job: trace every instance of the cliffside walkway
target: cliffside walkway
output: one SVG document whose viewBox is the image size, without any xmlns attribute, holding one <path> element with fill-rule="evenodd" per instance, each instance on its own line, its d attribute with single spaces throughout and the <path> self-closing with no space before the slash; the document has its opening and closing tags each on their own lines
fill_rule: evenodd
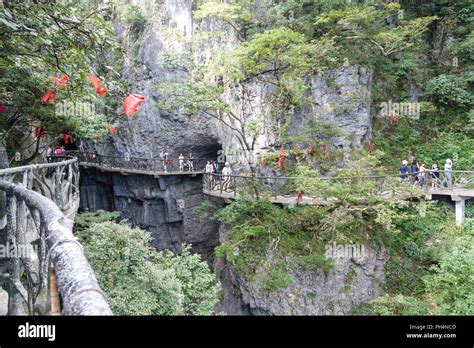
<svg viewBox="0 0 474 348">
<path fill-rule="evenodd" d="M 455 204 L 455 215 L 457 224 L 461 224 L 465 218 L 465 200 L 474 198 L 474 171 L 452 171 L 451 188 L 432 187 L 428 174 L 423 188 L 413 184 L 407 179 L 402 181 L 399 174 L 382 176 L 342 177 L 267 177 L 261 176 L 257 177 L 236 175 L 225 176 L 221 175 L 213 176 L 203 175 L 203 190 L 205 194 L 229 200 L 234 199 L 242 195 L 256 199 L 263 197 L 268 198 L 271 202 L 284 205 L 300 204 L 317 205 L 331 205 L 339 202 L 338 196 L 343 192 L 349 195 L 363 197 L 367 195 L 381 199 L 394 200 L 392 199 L 402 200 L 417 197 L 424 197 L 429 200 L 443 196 L 449 197 Z M 443 180 L 445 174 L 441 170 L 439 182 Z"/>
<path fill-rule="evenodd" d="M 57 158 L 58 162 L 10 168 L 0 170 L 0 236 L 4 236 L 7 255 L 0 256 L 0 284 L 8 282 L 8 315 L 111 315 L 112 313 L 104 295 L 98 284 L 94 273 L 84 255 L 83 248 L 72 234 L 73 220 L 79 206 L 79 167 L 77 158 Z"/>
<path fill-rule="evenodd" d="M 180 170 L 179 159 L 171 159 L 165 162 L 159 158 L 116 157 L 110 156 L 85 154 L 77 153 L 76 155 L 79 159 L 79 165 L 85 168 L 94 168 L 103 171 L 120 173 L 124 175 L 138 174 L 145 175 L 151 175 L 155 177 L 164 176 L 172 176 L 179 175 L 194 176 L 203 174 L 207 161 L 216 159 L 198 158 L 194 158 L 191 169 L 186 157 L 183 162 L 183 170 Z"/>
<path fill-rule="evenodd" d="M 260 176 L 256 177 L 237 175 L 224 176 L 220 174 L 212 176 L 203 175 L 203 193 L 228 200 L 243 195 L 255 198 L 266 197 L 273 203 L 286 205 L 297 204 L 322 205 L 331 205 L 338 201 L 337 194 L 343 191 L 363 197 L 368 195 L 383 199 L 391 200 L 396 199 L 401 200 L 424 196 L 428 200 L 445 196 L 451 199 L 455 205 L 456 223 L 461 224 L 465 218 L 465 200 L 474 198 L 474 170 L 450 172 L 452 177 L 450 187 L 443 188 L 439 185 L 445 177 L 444 171 L 439 171 L 439 177 L 437 185 L 433 188 L 431 179 L 426 172 L 423 188 L 410 182 L 411 174 L 408 174 L 408 179 L 402 181 L 399 174 L 376 176 L 335 177 L 270 177 Z M 188 170 L 186 158 L 184 170 L 179 171 L 179 161 L 175 159 L 166 163 L 167 172 L 164 170 L 165 164 L 161 158 L 150 158 L 116 157 L 100 155 L 93 156 L 77 153 L 80 166 L 87 168 L 95 168 L 102 171 L 117 172 L 126 175 L 139 174 L 157 176 L 187 175 L 194 176 L 203 174 L 206 163 L 212 159 L 196 158 L 193 162 L 193 170 Z"/>
</svg>

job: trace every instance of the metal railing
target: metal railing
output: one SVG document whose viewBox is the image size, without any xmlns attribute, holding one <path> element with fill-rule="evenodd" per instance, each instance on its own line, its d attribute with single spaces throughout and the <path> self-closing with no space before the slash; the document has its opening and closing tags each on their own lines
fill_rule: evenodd
<svg viewBox="0 0 474 348">
<path fill-rule="evenodd" d="M 388 175 L 360 176 L 348 177 L 303 177 L 249 176 L 237 175 L 207 174 L 203 176 L 203 186 L 204 192 L 228 198 L 244 195 L 253 198 L 269 197 L 276 201 L 279 197 L 283 202 L 293 197 L 296 203 L 311 200 L 334 200 L 341 197 L 354 197 L 367 195 L 400 198 L 422 194 L 428 192 L 443 191 L 459 193 L 460 190 L 474 189 L 474 171 L 457 171 L 447 172 L 441 171 L 434 173 L 426 172 L 408 173 L 404 178 L 400 174 Z"/>
<path fill-rule="evenodd" d="M 159 158 L 147 158 L 123 156 L 110 156 L 98 154 L 91 152 L 89 153 L 77 153 L 76 155 L 81 163 L 90 164 L 106 168 L 115 168 L 125 170 L 137 170 L 158 173 L 203 173 L 207 162 L 216 159 L 200 158 L 195 158 L 191 161 L 189 161 L 186 156 L 181 162 L 178 158 L 171 158 L 166 160 Z"/>
<path fill-rule="evenodd" d="M 73 222 L 69 217 L 74 216 L 79 205 L 79 174 L 77 158 L 64 158 L 61 162 L 25 166 L 0 170 L 0 199 L 6 209 L 0 209 L 0 232 L 6 237 L 7 249 L 12 251 L 1 260 L 6 267 L 6 273 L 2 274 L 1 282 L 7 283 L 9 296 L 8 315 L 41 315 L 54 314 L 75 315 L 112 315 L 111 310 L 90 266 L 84 255 L 82 247 L 72 234 Z"/>
</svg>

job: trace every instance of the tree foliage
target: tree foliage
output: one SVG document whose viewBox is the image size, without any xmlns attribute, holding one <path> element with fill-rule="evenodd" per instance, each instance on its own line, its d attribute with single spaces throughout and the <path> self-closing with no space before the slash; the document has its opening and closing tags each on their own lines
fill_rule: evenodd
<svg viewBox="0 0 474 348">
<path fill-rule="evenodd" d="M 111 25 L 111 5 L 106 1 L 95 3 L 80 1 L 60 1 L 47 3 L 35 1 L 5 1 L 0 16 L 0 57 L 2 76 L 0 84 L 0 101 L 7 108 L 0 121 L 0 130 L 6 139 L 8 149 L 10 153 L 22 149 L 27 149 L 31 141 L 37 141 L 36 152 L 40 141 L 30 137 L 33 127 L 44 127 L 48 137 L 48 142 L 53 141 L 62 131 L 72 131 L 88 140 L 104 132 L 107 113 L 111 114 L 114 105 L 103 97 L 95 98 L 95 92 L 86 77 L 86 72 L 107 78 L 108 97 L 116 98 L 121 86 L 117 81 L 118 72 L 107 63 L 113 56 L 117 45 Z M 60 77 L 65 74 L 69 76 L 69 84 L 55 90 L 55 103 L 69 101 L 96 104 L 97 113 L 91 113 L 82 123 L 81 115 L 74 114 L 58 115 L 55 111 L 55 105 L 40 103 L 41 96 L 53 86 L 52 76 Z"/>
<path fill-rule="evenodd" d="M 95 216 L 92 212 L 84 218 L 80 218 L 83 222 L 78 232 L 78 236 L 84 246 L 86 255 L 97 277 L 99 284 L 107 294 L 108 301 L 115 315 L 210 315 L 214 313 L 214 308 L 219 298 L 220 287 L 217 283 L 207 264 L 201 260 L 199 255 L 190 253 L 189 247 L 185 246 L 180 254 L 176 255 L 170 252 L 157 252 L 150 244 L 152 235 L 148 232 L 137 228 L 131 228 L 125 223 L 106 222 L 92 223 L 92 221 L 114 219 L 114 216 Z M 82 229 L 85 225 L 90 227 Z"/>
</svg>

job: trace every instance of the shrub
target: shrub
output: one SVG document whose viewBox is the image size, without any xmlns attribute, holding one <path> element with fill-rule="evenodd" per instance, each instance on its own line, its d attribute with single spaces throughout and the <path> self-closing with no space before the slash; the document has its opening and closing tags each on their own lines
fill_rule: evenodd
<svg viewBox="0 0 474 348">
<path fill-rule="evenodd" d="M 436 304 L 436 314 L 447 315 L 474 315 L 474 279 L 473 275 L 474 255 L 474 223 L 468 222 L 459 230 L 459 234 L 449 241 L 446 247 L 441 250 L 437 256 L 437 263 L 431 267 L 431 273 L 423 277 L 423 281 L 432 301 Z"/>
<path fill-rule="evenodd" d="M 170 252 L 157 252 L 150 246 L 151 236 L 149 232 L 136 228 L 132 228 L 124 223 L 103 222 L 94 224 L 77 234 L 84 246 L 86 255 L 96 275 L 99 284 L 106 293 L 113 312 L 117 315 L 177 315 L 184 314 L 199 315 L 212 314 L 214 307 L 218 301 L 219 286 L 215 282 L 207 264 L 200 260 L 200 256 L 190 254 L 188 247 L 184 246 L 181 254 L 175 255 Z"/>
<path fill-rule="evenodd" d="M 364 303 L 360 305 L 354 310 L 352 314 L 357 315 L 430 315 L 427 304 L 417 298 L 409 296 L 404 296 L 399 294 L 395 296 L 391 295 L 385 295 Z"/>
<path fill-rule="evenodd" d="M 135 5 L 127 4 L 129 5 L 126 5 L 122 13 L 121 19 L 124 24 L 128 25 L 137 30 L 140 31 L 144 29 L 147 23 L 147 20 L 144 15 L 143 15 L 139 6 Z"/>
</svg>

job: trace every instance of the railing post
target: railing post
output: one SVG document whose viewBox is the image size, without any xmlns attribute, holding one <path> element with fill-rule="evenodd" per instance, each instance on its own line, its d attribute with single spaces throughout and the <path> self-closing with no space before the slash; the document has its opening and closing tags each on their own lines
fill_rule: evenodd
<svg viewBox="0 0 474 348">
<path fill-rule="evenodd" d="M 236 197 L 237 193 L 237 180 L 236 176 L 232 177 L 234 178 L 234 197 Z"/>
</svg>

